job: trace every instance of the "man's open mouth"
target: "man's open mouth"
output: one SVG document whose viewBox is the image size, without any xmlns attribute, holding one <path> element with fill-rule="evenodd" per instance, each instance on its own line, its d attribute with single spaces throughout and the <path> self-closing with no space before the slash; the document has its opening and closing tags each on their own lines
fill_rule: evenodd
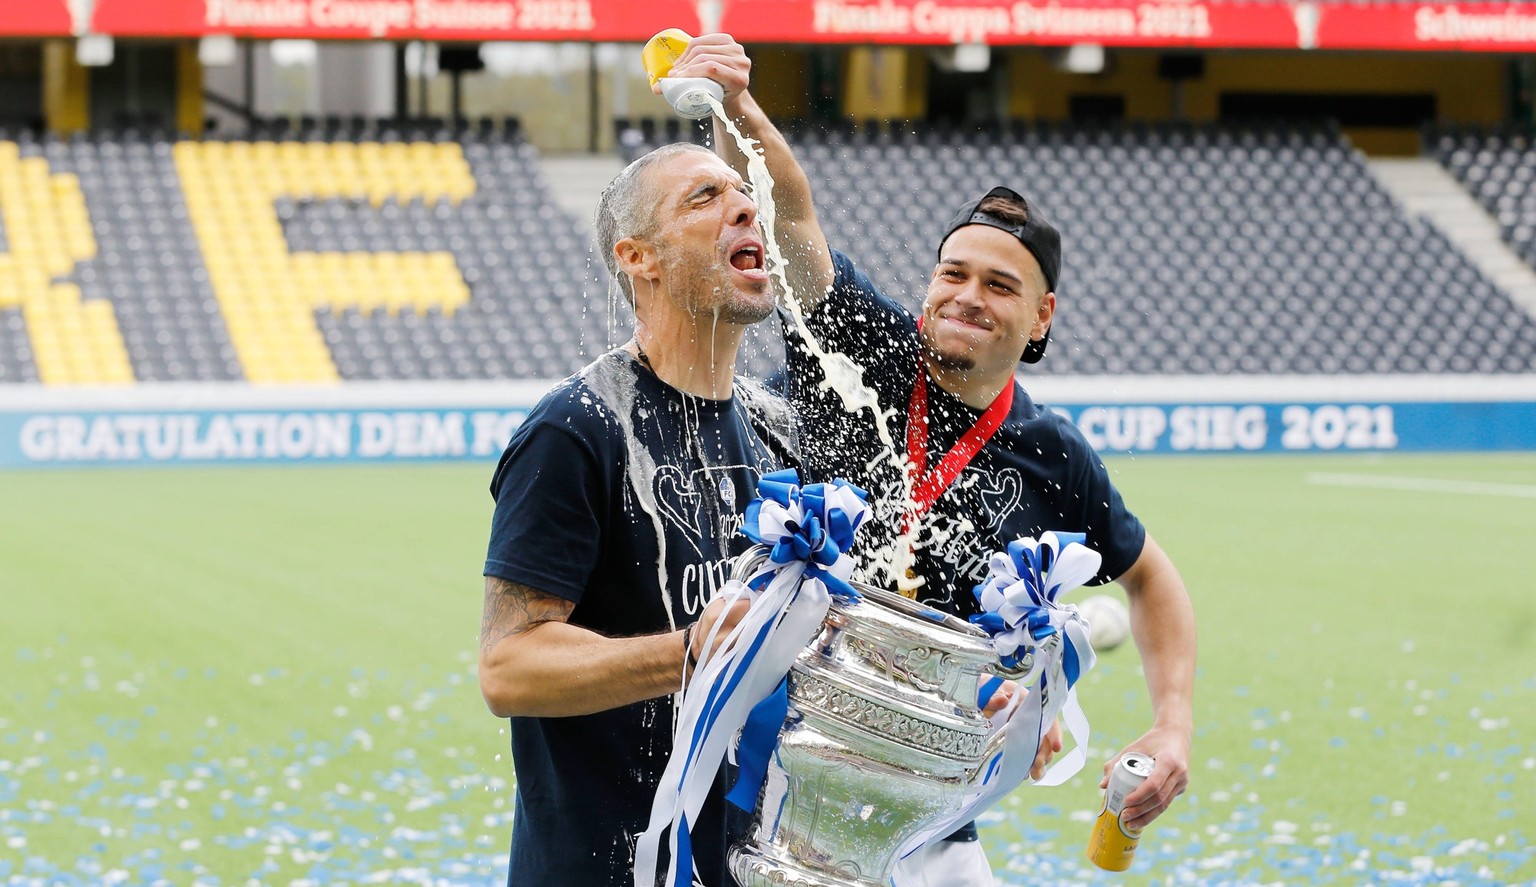
<svg viewBox="0 0 1536 887">
<path fill-rule="evenodd" d="M 763 271 L 765 266 L 762 247 L 755 244 L 747 244 L 731 253 L 729 260 L 732 267 L 739 271 Z"/>
</svg>

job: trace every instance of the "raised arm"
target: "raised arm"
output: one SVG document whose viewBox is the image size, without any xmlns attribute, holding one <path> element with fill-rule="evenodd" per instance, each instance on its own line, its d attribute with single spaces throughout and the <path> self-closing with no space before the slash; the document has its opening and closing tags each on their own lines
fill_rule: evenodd
<svg viewBox="0 0 1536 887">
<path fill-rule="evenodd" d="M 785 140 L 748 91 L 751 64 L 743 48 L 727 34 L 710 34 L 695 38 L 673 68 L 670 76 L 711 78 L 722 85 L 725 96 L 723 107 L 742 134 L 759 142 L 769 172 L 774 181 L 773 196 L 776 213 L 775 234 L 787 264 L 786 276 L 802 309 L 809 311 L 819 303 L 834 280 L 834 271 L 830 252 L 816 216 L 810 181 Z M 714 120 L 716 151 L 745 179 L 749 179 L 747 159 L 719 119 Z"/>
<path fill-rule="evenodd" d="M 1127 798 L 1125 824 L 1140 829 L 1160 815 L 1187 786 L 1193 725 L 1192 698 L 1196 656 L 1196 631 L 1192 605 L 1184 583 L 1172 561 L 1149 534 L 1139 557 L 1130 569 L 1116 581 L 1127 591 L 1133 636 L 1140 653 L 1155 720 L 1151 729 L 1121 752 L 1141 752 L 1157 759 L 1153 775 Z M 1118 754 L 1105 768 L 1106 778 L 1110 768 L 1119 758 Z"/>
<path fill-rule="evenodd" d="M 496 577 L 486 576 L 478 675 L 486 704 L 495 716 L 567 716 L 593 713 L 672 693 L 681 685 L 686 661 L 683 630 L 637 637 L 611 638 L 566 622 L 575 606 L 569 600 Z M 724 611 L 721 599 L 707 607 L 691 639 L 694 656 L 700 655 L 711 623 L 723 617 L 729 620 L 720 632 L 722 636 L 746 608 L 742 601 L 734 611 Z"/>
</svg>

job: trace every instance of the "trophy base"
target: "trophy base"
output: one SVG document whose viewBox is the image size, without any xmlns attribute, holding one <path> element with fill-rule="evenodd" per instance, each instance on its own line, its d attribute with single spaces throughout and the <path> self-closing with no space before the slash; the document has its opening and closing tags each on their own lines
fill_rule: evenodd
<svg viewBox="0 0 1536 887">
<path fill-rule="evenodd" d="M 728 859 L 729 868 L 741 887 L 885 887 L 884 882 L 872 880 L 843 872 L 831 872 L 810 868 L 799 862 L 776 854 L 769 854 L 751 845 L 740 845 L 730 848 Z"/>
</svg>

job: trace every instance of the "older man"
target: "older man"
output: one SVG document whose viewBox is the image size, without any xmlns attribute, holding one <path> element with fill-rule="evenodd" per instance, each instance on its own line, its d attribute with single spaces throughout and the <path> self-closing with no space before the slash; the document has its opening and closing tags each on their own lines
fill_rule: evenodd
<svg viewBox="0 0 1536 887">
<path fill-rule="evenodd" d="M 733 368 L 745 328 L 769 315 L 774 305 L 754 203 L 738 174 L 712 152 L 674 144 L 637 159 L 608 187 L 598 208 L 597 231 L 608 269 L 636 313 L 635 337 L 560 384 L 534 408 L 505 451 L 491 485 L 496 504 L 487 559 L 479 670 L 482 692 L 493 714 L 510 718 L 517 791 L 508 884 L 547 887 L 599 887 L 631 884 L 635 836 L 645 828 L 653 795 L 672 746 L 672 701 L 715 621 L 729 628 L 741 615 L 707 603 L 727 575 L 729 559 L 750 544 L 737 531 L 760 474 L 793 462 L 786 404 L 735 378 Z M 733 884 L 726 869 L 727 816 L 717 793 L 693 825 L 692 848 L 698 873 L 710 887 Z"/>
<path fill-rule="evenodd" d="M 1117 581 L 1127 593 L 1155 719 L 1149 730 L 1105 764 L 1106 774 L 1126 751 L 1154 756 L 1154 774 L 1126 799 L 1125 822 L 1139 829 L 1160 815 L 1188 783 L 1196 632 L 1189 596 L 1173 563 L 1125 506 L 1098 457 L 1071 423 L 1033 402 L 1014 377 L 1017 364 L 1042 359 L 1056 309 L 1060 235 L 1025 197 L 1005 187 L 964 202 L 942 236 L 919 319 L 883 295 L 848 258 L 829 249 L 816 217 L 809 180 L 779 133 L 747 92 L 751 68 L 743 49 L 725 34 L 695 39 L 673 69 L 673 77 L 710 77 L 724 86 L 726 111 L 745 133 L 759 141 L 775 182 L 776 230 L 806 328 L 786 321 L 791 398 L 806 428 L 802 454 L 813 477 L 840 476 L 871 490 L 876 518 L 865 526 L 876 533 L 861 540 L 867 578 L 904 589 L 927 603 L 964 615 L 977 608 L 969 590 L 984 579 L 989 554 L 1017 537 L 1050 530 L 1083 532 L 1104 560 L 1097 582 Z M 908 860 L 896 876 L 897 887 L 992 884 L 990 869 L 972 827 Z M 827 372 L 813 351 L 821 348 L 853 359 L 876 406 L 852 411 L 844 398 L 847 381 Z M 720 150 L 740 169 L 746 162 L 728 136 L 718 131 Z M 882 438 L 894 444 L 884 454 L 871 444 Z"/>
</svg>

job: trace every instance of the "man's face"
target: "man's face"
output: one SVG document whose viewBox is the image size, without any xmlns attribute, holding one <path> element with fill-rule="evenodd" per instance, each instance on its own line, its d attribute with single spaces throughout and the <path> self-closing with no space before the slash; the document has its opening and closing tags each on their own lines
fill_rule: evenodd
<svg viewBox="0 0 1536 887">
<path fill-rule="evenodd" d="M 693 316 L 714 315 L 718 320 L 747 325 L 765 319 L 775 306 L 755 204 L 739 176 L 723 160 L 712 154 L 691 151 L 654 169 L 650 192 L 657 200 L 654 229 L 649 240 L 656 250 L 664 282 L 677 306 Z"/>
<path fill-rule="evenodd" d="M 924 323 L 921 336 L 928 354 L 940 366 L 957 370 L 1013 368 L 1031 338 L 1040 336 L 1048 326 L 1054 309 L 1054 295 L 1046 292 L 1044 276 L 1035 257 L 1013 235 L 991 226 L 972 224 L 957 229 L 944 243 L 923 304 Z"/>
</svg>

